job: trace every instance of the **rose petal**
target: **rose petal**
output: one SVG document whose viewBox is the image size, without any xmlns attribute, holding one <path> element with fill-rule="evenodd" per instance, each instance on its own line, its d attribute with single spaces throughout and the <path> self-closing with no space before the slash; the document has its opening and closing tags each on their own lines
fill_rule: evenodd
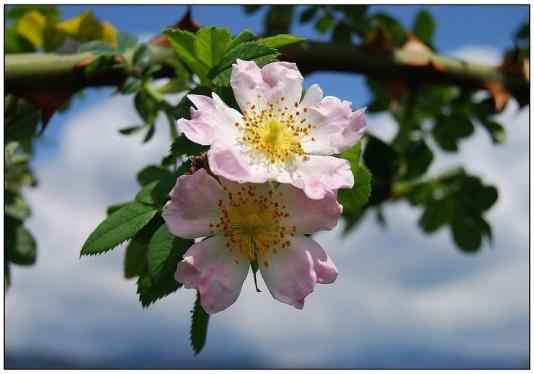
<svg viewBox="0 0 534 374">
<path fill-rule="evenodd" d="M 237 59 L 236 64 L 233 65 L 230 82 L 237 102 L 243 111 L 249 110 L 251 105 L 256 105 L 258 110 L 265 108 L 270 103 L 274 103 L 284 96 L 284 103 L 291 105 L 295 102 L 299 102 L 302 94 L 302 84 L 303 78 L 301 74 L 294 63 L 282 62 L 276 62 L 268 64 L 260 69 L 255 62 Z"/>
<path fill-rule="evenodd" d="M 300 236 L 292 238 L 290 247 L 281 250 L 276 254 L 269 256 L 268 261 L 270 266 L 265 266 L 262 261 L 259 262 L 261 274 L 272 296 L 279 301 L 294 306 L 298 309 L 302 309 L 304 304 L 304 300 L 313 290 L 316 283 L 331 283 L 336 279 L 338 271 L 334 264 L 318 244 L 314 241 L 304 236 Z"/>
<path fill-rule="evenodd" d="M 166 204 L 162 215 L 170 231 L 174 234 L 183 238 L 192 239 L 210 235 L 209 223 L 218 221 L 218 201 L 224 197 L 224 191 L 219 183 L 203 169 L 201 169 L 191 175 L 184 175 L 178 178 L 175 186 L 170 194 L 171 199 Z"/>
<path fill-rule="evenodd" d="M 312 128 L 308 136 L 302 140 L 302 147 L 305 152 L 311 154 L 329 155 L 343 152 L 352 146 L 362 137 L 366 127 L 366 121 L 364 113 L 365 108 L 352 113 L 351 103 L 347 101 L 342 102 L 337 98 L 329 96 L 322 99 L 320 104 L 308 107 L 306 119 L 308 123 L 312 124 L 317 127 Z"/>
<path fill-rule="evenodd" d="M 342 207 L 337 201 L 336 193 L 328 191 L 322 199 L 311 199 L 300 189 L 288 184 L 283 184 L 279 186 L 277 191 L 283 194 L 278 200 L 279 204 L 287 206 L 285 210 L 291 215 L 284 219 L 283 223 L 287 226 L 296 226 L 298 234 L 310 234 L 322 230 L 331 230 L 336 226 L 342 212 Z"/>
<path fill-rule="evenodd" d="M 331 156 L 321 156 L 311 155 L 307 161 L 299 160 L 297 168 L 299 176 L 290 183 L 298 188 L 302 188 L 307 197 L 314 199 L 322 199 L 328 191 L 336 190 L 342 188 L 351 188 L 354 184 L 354 177 L 350 168 L 350 164 L 347 160 Z"/>
<path fill-rule="evenodd" d="M 323 97 L 323 92 L 319 86 L 318 84 L 313 84 L 306 92 L 300 104 L 301 107 L 306 107 L 320 105 L 322 97 Z"/>
<path fill-rule="evenodd" d="M 195 105 L 197 109 L 191 108 L 191 120 L 180 118 L 177 122 L 179 129 L 192 141 L 204 145 L 210 145 L 217 141 L 222 141 L 231 144 L 235 144 L 240 137 L 240 132 L 234 123 L 242 124 L 242 115 L 237 111 L 227 106 L 216 93 L 212 93 L 212 98 L 200 95 L 188 95 L 189 100 Z"/>
<path fill-rule="evenodd" d="M 237 146 L 231 146 L 221 143 L 217 143 L 212 146 L 208 152 L 208 160 L 212 173 L 238 183 L 243 183 L 247 182 L 256 183 L 261 183 L 266 182 L 269 178 L 264 169 L 253 166 L 243 153 L 241 147 Z"/>
<path fill-rule="evenodd" d="M 234 262 L 234 256 L 226 249 L 224 237 L 214 236 L 197 243 L 190 247 L 183 257 L 184 259 L 178 264 L 174 279 L 183 284 L 185 288 L 195 288 L 199 290 L 201 304 L 207 313 L 212 314 L 226 309 L 236 301 L 241 291 L 242 285 L 248 273 L 249 266 L 249 262 L 242 260 L 239 265 Z"/>
</svg>

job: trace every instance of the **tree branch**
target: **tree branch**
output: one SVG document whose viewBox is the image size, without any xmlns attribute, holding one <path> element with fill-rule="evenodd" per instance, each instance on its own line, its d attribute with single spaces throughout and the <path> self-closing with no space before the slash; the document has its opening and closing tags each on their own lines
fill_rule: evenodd
<svg viewBox="0 0 534 374">
<path fill-rule="evenodd" d="M 441 84 L 451 84 L 469 88 L 486 88 L 487 82 L 501 83 L 520 101 L 529 102 L 529 81 L 522 75 L 502 72 L 499 68 L 460 60 L 432 53 L 397 50 L 390 52 L 373 52 L 359 46 L 318 42 L 305 42 L 281 49 L 283 60 L 294 61 L 304 74 L 320 71 L 339 71 L 364 74 L 380 79 L 388 79 L 403 80 L 416 85 Z M 90 86 L 118 86 L 129 74 L 123 69 L 115 69 L 105 70 L 90 76 L 85 75 L 81 66 L 93 56 L 87 53 L 69 55 L 47 54 L 13 54 L 5 56 L 5 85 L 7 91 L 16 92 L 40 89 L 64 89 L 68 88 L 79 89 Z M 173 51 L 163 47 L 151 46 L 155 52 L 155 62 L 163 65 L 164 69 L 160 72 L 160 76 L 171 76 L 174 71 L 168 63 L 173 57 Z M 131 59 L 131 55 L 126 55 L 126 59 Z"/>
</svg>

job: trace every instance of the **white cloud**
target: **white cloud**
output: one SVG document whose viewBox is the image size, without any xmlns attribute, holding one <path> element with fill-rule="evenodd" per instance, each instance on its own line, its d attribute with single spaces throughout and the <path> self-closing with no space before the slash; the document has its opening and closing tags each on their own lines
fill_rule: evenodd
<svg viewBox="0 0 534 374">
<path fill-rule="evenodd" d="M 464 163 L 470 172 L 480 173 L 484 180 L 499 186 L 500 200 L 488 215 L 495 232 L 495 249 L 485 248 L 476 256 L 465 256 L 455 248 L 448 232 L 442 230 L 434 236 L 423 236 L 416 224 L 419 213 L 405 204 L 390 204 L 385 210 L 389 223 L 386 229 L 379 228 L 370 214 L 356 231 L 342 239 L 340 226 L 334 231 L 317 235 L 316 239 L 324 246 L 342 271 L 333 285 L 318 285 L 302 312 L 274 301 L 260 280 L 261 294 L 255 293 L 250 276 L 245 283 L 241 297 L 230 309 L 212 317 L 206 354 L 213 355 L 230 350 L 252 352 L 275 366 L 310 366 L 347 361 L 368 352 L 379 352 L 384 347 L 411 346 L 498 358 L 528 352 L 528 329 L 528 305 L 528 179 L 528 110 L 518 112 L 512 103 L 502 116 L 509 135 L 508 144 L 495 147 L 483 130 L 461 144 L 460 153 L 454 156 L 440 155 L 430 172 L 438 173 L 454 163 Z M 158 162 L 169 148 L 165 121 L 159 122 L 155 138 L 142 146 L 140 136 L 124 137 L 116 129 L 138 123 L 130 98 L 113 97 L 83 108 L 63 127 L 57 156 L 36 163 L 40 186 L 26 194 L 33 208 L 33 215 L 29 223 L 39 242 L 39 263 L 32 268 L 13 269 L 13 285 L 6 298 L 6 347 L 13 349 L 44 349 L 50 347 L 66 353 L 96 357 L 103 352 L 127 353 L 132 347 L 187 352 L 187 328 L 194 291 L 184 289 L 147 310 L 140 309 L 135 292 L 135 282 L 122 279 L 122 248 L 103 256 L 78 259 L 81 245 L 92 229 L 105 217 L 105 206 L 130 199 L 136 191 L 135 173 L 148 163 Z M 387 115 L 369 116 L 369 129 L 386 138 L 393 135 L 394 126 Z M 456 55 L 488 63 L 495 50 L 458 50 Z M 509 327 L 520 325 L 518 332 Z"/>
</svg>

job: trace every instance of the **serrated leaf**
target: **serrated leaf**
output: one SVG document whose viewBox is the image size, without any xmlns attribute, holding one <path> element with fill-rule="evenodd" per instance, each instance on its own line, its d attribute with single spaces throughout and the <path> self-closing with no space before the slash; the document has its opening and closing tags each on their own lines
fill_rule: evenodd
<svg viewBox="0 0 534 374">
<path fill-rule="evenodd" d="M 200 353 L 204 346 L 206 341 L 208 325 L 210 316 L 204 310 L 200 302 L 200 297 L 197 291 L 197 295 L 192 313 L 191 325 L 190 334 L 191 345 L 195 354 L 196 355 Z"/>
<path fill-rule="evenodd" d="M 420 10 L 417 14 L 414 22 L 413 29 L 414 34 L 422 41 L 427 44 L 431 44 L 436 27 L 435 22 L 433 18 L 429 12 L 425 10 Z"/>
<path fill-rule="evenodd" d="M 362 147 L 362 141 L 360 140 L 353 146 L 347 150 L 338 155 L 341 157 L 349 161 L 352 170 L 354 174 L 355 173 L 359 167 Z"/>
<path fill-rule="evenodd" d="M 148 165 L 140 171 L 137 175 L 137 181 L 141 186 L 145 186 L 150 183 L 157 180 L 167 178 L 172 176 L 172 173 L 166 169 L 158 166 L 152 165 Z"/>
<path fill-rule="evenodd" d="M 194 41 L 194 50 L 195 56 L 209 68 L 213 67 L 220 61 L 231 41 L 231 36 L 230 32 L 227 28 L 207 27 L 197 31 Z"/>
<path fill-rule="evenodd" d="M 157 207 L 161 207 L 169 197 L 169 194 L 176 182 L 176 179 L 170 172 L 169 175 L 162 178 L 153 181 L 144 186 L 142 190 L 136 195 L 136 201 L 148 205 L 152 205 Z"/>
<path fill-rule="evenodd" d="M 133 238 L 127 246 L 126 251 L 124 265 L 124 278 L 129 279 L 140 275 L 144 268 L 146 263 L 147 245 L 138 241 Z"/>
<path fill-rule="evenodd" d="M 131 238 L 148 223 L 157 212 L 155 208 L 141 204 L 137 202 L 133 202 L 116 211 L 106 218 L 90 235 L 84 244 L 81 251 L 81 255 L 90 255 L 101 254 L 115 247 L 125 241 Z"/>
<path fill-rule="evenodd" d="M 213 79 L 220 75 L 227 73 L 229 78 L 229 74 L 232 68 L 232 64 L 236 61 L 237 58 L 250 61 L 261 61 L 263 64 L 269 58 L 274 61 L 278 53 L 275 49 L 259 44 L 256 42 L 246 42 L 227 52 L 223 57 L 220 63 L 210 70 L 208 77 Z"/>
<path fill-rule="evenodd" d="M 351 189 L 343 189 L 339 191 L 339 199 L 342 204 L 349 214 L 362 209 L 369 200 L 371 193 L 371 182 L 372 176 L 370 171 L 364 166 L 360 165 L 355 174 L 355 186 Z"/>
<path fill-rule="evenodd" d="M 207 81 L 207 73 L 209 69 L 206 65 L 195 56 L 194 45 L 195 39 L 195 35 L 186 31 L 175 29 L 167 29 L 162 32 L 169 37 L 171 45 L 178 55 L 191 70 L 198 75 L 201 81 Z"/>
<path fill-rule="evenodd" d="M 156 301 L 174 292 L 182 286 L 175 280 L 173 274 L 168 274 L 157 281 L 153 280 L 146 266 L 140 275 L 137 284 L 138 285 L 137 292 L 141 303 L 143 307 L 148 307 Z"/>
<path fill-rule="evenodd" d="M 255 33 L 249 29 L 245 29 L 239 34 L 234 38 L 232 40 L 230 44 L 226 50 L 230 50 L 243 43 L 250 41 L 255 38 Z"/>
<path fill-rule="evenodd" d="M 289 45 L 301 42 L 306 39 L 304 37 L 288 34 L 281 34 L 257 40 L 257 43 L 272 48 L 278 48 Z"/>
<path fill-rule="evenodd" d="M 167 227 L 164 223 L 154 234 L 149 243 L 147 255 L 147 265 L 148 271 L 153 279 L 158 280 L 161 276 L 170 273 L 174 273 L 176 269 L 176 265 L 181 259 L 186 250 L 192 245 L 192 241 L 179 238 L 169 232 Z"/>
</svg>

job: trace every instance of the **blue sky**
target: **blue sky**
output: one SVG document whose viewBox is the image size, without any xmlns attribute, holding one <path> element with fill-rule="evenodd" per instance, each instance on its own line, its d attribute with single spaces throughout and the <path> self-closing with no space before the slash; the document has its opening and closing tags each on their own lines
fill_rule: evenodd
<svg viewBox="0 0 534 374">
<path fill-rule="evenodd" d="M 38 147 L 34 164 L 40 181 L 39 188 L 25 192 L 34 212 L 29 224 L 39 243 L 38 265 L 13 271 L 13 285 L 6 297 L 6 347 L 9 362 L 52 362 L 65 365 L 147 367 L 476 367 L 525 367 L 528 363 L 528 204 L 524 204 L 528 191 L 528 111 L 520 111 L 512 102 L 500 119 L 508 130 L 509 140 L 503 147 L 494 147 L 486 134 L 478 128 L 476 135 L 461 144 L 459 155 L 439 155 L 429 174 L 436 174 L 458 163 L 499 187 L 500 200 L 487 216 L 495 231 L 495 247 L 485 247 L 476 256 L 466 256 L 455 249 L 447 230 L 425 237 L 415 225 L 420 213 L 405 204 L 390 204 L 385 208 L 389 227 L 381 229 L 370 214 L 359 228 L 344 239 L 339 229 L 316 236 L 342 272 L 335 284 L 318 286 L 301 312 L 275 301 L 265 292 L 256 294 L 249 278 L 237 303 L 211 320 L 208 343 L 202 355 L 194 359 L 188 346 L 188 319 L 195 292 L 183 290 L 148 309 L 141 309 L 135 294 L 135 282 L 122 279 L 123 248 L 118 248 L 106 256 L 78 259 L 79 248 L 91 230 L 103 219 L 107 205 L 131 199 L 136 190 L 135 173 L 147 163 L 157 162 L 169 147 L 164 121 L 159 121 L 156 137 L 144 146 L 139 137 L 121 137 L 115 129 L 139 123 L 129 97 L 110 96 L 110 89 L 89 90 L 67 113 L 55 115 Z M 512 45 L 511 35 L 528 13 L 527 6 L 428 6 L 438 25 L 435 42 L 440 51 L 470 60 L 497 63 L 501 52 Z M 180 18 L 184 6 L 125 7 L 92 6 L 97 16 L 114 24 L 118 29 L 137 35 L 151 35 Z M 305 86 L 318 82 L 326 93 L 353 101 L 355 107 L 364 106 L 369 98 L 361 77 L 351 74 L 317 73 L 306 77 Z M 200 24 L 227 26 L 235 33 L 246 27 L 260 32 L 261 13 L 248 18 L 238 6 L 194 6 L 194 17 Z M 396 128 L 387 114 L 368 116 L 369 132 L 388 139 Z M 372 6 L 371 11 L 387 11 L 410 25 L 419 6 Z M 310 27 L 298 27 L 292 31 L 312 39 L 316 37 Z M 66 18 L 76 14 L 87 7 L 62 6 Z"/>
</svg>

